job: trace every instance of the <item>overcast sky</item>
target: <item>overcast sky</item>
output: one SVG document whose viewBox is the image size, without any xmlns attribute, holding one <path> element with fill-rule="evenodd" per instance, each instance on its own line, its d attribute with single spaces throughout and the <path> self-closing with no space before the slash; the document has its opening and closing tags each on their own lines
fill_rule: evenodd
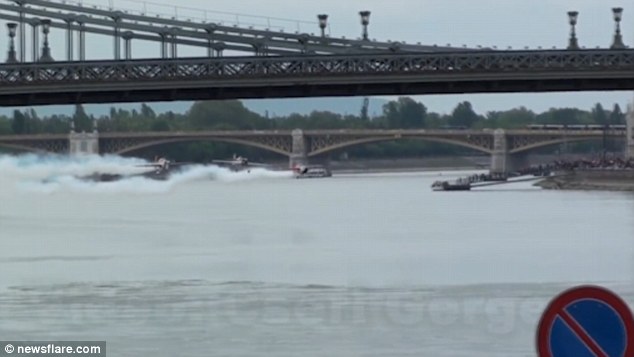
<svg viewBox="0 0 634 357">
<path fill-rule="evenodd" d="M 537 48 L 566 47 L 569 33 L 566 11 L 579 10 L 579 22 L 577 29 L 580 45 L 591 48 L 599 46 L 606 47 L 610 45 L 614 29 L 611 7 L 620 6 L 625 9 L 622 26 L 625 43 L 629 46 L 634 40 L 634 5 L 631 1 L 619 0 L 605 1 L 597 0 L 234 0 L 155 0 L 144 5 L 148 11 L 173 14 L 175 2 L 178 6 L 211 10 L 207 14 L 208 19 L 235 21 L 235 16 L 216 13 L 211 11 L 258 15 L 262 17 L 285 18 L 309 23 L 301 23 L 244 16 L 237 17 L 243 23 L 269 23 L 273 26 L 283 26 L 288 31 L 317 32 L 316 13 L 328 13 L 331 36 L 359 37 L 361 32 L 358 10 L 371 10 L 370 37 L 385 40 L 474 46 L 490 46 L 522 48 L 526 46 Z M 546 110 L 551 107 L 572 107 L 589 108 L 598 101 L 611 108 L 615 102 L 624 107 L 634 96 L 634 92 L 587 92 L 582 93 L 510 94 L 416 96 L 432 111 L 449 112 L 459 101 L 470 100 L 478 112 L 507 109 L 523 105 L 537 111 Z M 106 39 L 88 37 L 89 57 L 111 57 L 112 45 Z M 83 0 L 87 3 L 108 5 L 111 1 L 116 8 L 143 9 L 142 1 L 120 0 Z M 53 57 L 64 58 L 63 32 L 59 31 L 54 36 Z M 179 16 L 205 17 L 203 12 L 181 8 L 177 10 Z M 134 56 L 154 49 L 158 57 L 158 44 L 151 47 L 135 45 Z M 204 50 L 179 49 L 179 55 L 202 55 Z M 6 49 L 6 36 L 3 40 Z"/>
</svg>

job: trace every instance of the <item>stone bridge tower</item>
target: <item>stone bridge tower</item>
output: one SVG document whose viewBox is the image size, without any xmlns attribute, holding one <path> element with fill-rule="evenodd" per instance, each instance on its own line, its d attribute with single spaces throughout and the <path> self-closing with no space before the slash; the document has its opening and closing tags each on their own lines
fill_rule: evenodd
<svg viewBox="0 0 634 357">
<path fill-rule="evenodd" d="M 304 165 L 308 164 L 308 160 L 307 153 L 308 149 L 307 140 L 302 130 L 300 129 L 296 129 L 292 131 L 292 151 L 290 157 L 289 166 L 292 168 L 297 165 Z"/>
<path fill-rule="evenodd" d="M 507 146 L 507 139 L 505 130 L 501 129 L 496 129 L 493 134 L 493 149 L 491 157 L 491 162 L 490 173 L 507 173 L 509 169 L 510 158 Z"/>
<path fill-rule="evenodd" d="M 87 155 L 91 154 L 98 155 L 99 153 L 99 135 L 97 129 L 96 121 L 93 121 L 93 132 L 89 133 L 84 132 L 80 133 L 76 133 L 74 129 L 74 124 L 75 123 L 71 122 L 71 131 L 69 135 L 69 155 Z"/>
</svg>

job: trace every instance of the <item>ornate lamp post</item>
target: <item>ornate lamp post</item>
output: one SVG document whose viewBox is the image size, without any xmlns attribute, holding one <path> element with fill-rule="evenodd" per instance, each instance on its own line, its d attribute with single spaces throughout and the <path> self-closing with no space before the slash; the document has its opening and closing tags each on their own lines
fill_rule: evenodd
<svg viewBox="0 0 634 357">
<path fill-rule="evenodd" d="M 363 27 L 363 32 L 362 36 L 363 40 L 368 40 L 368 28 L 371 11 L 360 11 L 359 14 L 361 17 L 361 23 Z"/>
<path fill-rule="evenodd" d="M 321 37 L 325 37 L 325 30 L 327 26 L 328 15 L 326 14 L 320 14 L 318 15 L 317 15 L 321 32 Z"/>
<path fill-rule="evenodd" d="M 10 44 L 6 62 L 9 63 L 16 63 L 18 62 L 15 47 L 15 40 L 17 24 L 15 23 L 7 23 L 7 26 L 9 33 L 10 40 Z"/>
<path fill-rule="evenodd" d="M 610 47 L 613 49 L 622 49 L 626 47 L 623 42 L 620 26 L 620 21 L 621 23 L 623 10 L 622 8 L 612 8 L 615 24 L 616 22 L 615 28 L 615 32 L 612 46 Z"/>
<path fill-rule="evenodd" d="M 43 62 L 53 62 L 54 60 L 51 55 L 50 50 L 48 38 L 48 35 L 50 32 L 51 19 L 44 19 L 42 20 L 41 21 L 42 30 L 44 37 L 44 41 L 42 51 L 42 56 L 40 57 L 40 61 Z"/>
<path fill-rule="evenodd" d="M 569 22 L 571 29 L 569 42 L 568 49 L 573 50 L 579 49 L 578 40 L 577 40 L 575 27 L 577 23 L 578 16 L 578 12 L 576 11 L 570 11 L 569 13 L 568 11 Z"/>
</svg>

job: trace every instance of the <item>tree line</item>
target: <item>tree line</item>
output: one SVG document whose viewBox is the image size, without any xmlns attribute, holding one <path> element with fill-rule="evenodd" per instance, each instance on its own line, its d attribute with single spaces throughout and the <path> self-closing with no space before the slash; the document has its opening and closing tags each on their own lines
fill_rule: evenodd
<svg viewBox="0 0 634 357">
<path fill-rule="evenodd" d="M 125 110 L 112 107 L 109 113 L 98 117 L 86 113 L 82 105 L 76 105 L 73 115 L 56 115 L 41 117 L 32 109 L 14 111 L 12 117 L 0 116 L 0 135 L 23 134 L 68 133 L 72 124 L 77 132 L 92 131 L 95 122 L 99 132 L 173 131 L 226 130 L 264 130 L 269 129 L 288 130 L 297 129 L 402 129 L 445 128 L 502 128 L 507 129 L 522 128 L 531 124 L 591 124 L 608 125 L 625 123 L 625 114 L 617 103 L 607 111 L 599 102 L 589 111 L 576 108 L 553 108 L 545 112 L 537 113 L 524 107 L 503 111 L 492 111 L 478 115 L 469 101 L 459 102 L 450 114 L 431 113 L 424 104 L 408 97 L 402 97 L 384 104 L 381 115 L 370 117 L 365 106 L 361 107 L 358 115 L 345 115 L 324 111 L 315 111 L 307 115 L 297 114 L 271 117 L 250 111 L 239 101 L 203 101 L 194 103 L 185 114 L 169 112 L 157 114 L 148 104 L 142 104 L 139 110 Z M 202 142 L 173 145 L 145 150 L 142 155 L 168 155 L 174 159 L 202 161 L 231 155 L 235 152 L 255 158 L 268 159 L 276 156 L 261 150 L 221 143 Z M 346 150 L 347 154 L 354 157 L 408 157 L 428 155 L 468 154 L 470 150 L 448 145 L 412 140 L 367 145 Z M 590 151 L 602 149 L 595 144 L 572 144 L 572 150 Z"/>
</svg>

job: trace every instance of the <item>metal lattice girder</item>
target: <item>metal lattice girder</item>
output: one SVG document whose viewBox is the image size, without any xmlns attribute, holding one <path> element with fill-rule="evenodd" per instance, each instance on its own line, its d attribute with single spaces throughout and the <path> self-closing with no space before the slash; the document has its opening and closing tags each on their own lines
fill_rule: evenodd
<svg viewBox="0 0 634 357">
<path fill-rule="evenodd" d="M 512 154 L 528 151 L 536 148 L 565 143 L 572 142 L 602 139 L 604 137 L 611 137 L 624 138 L 626 134 L 626 130 L 614 129 L 604 131 L 602 130 L 558 130 L 536 131 L 509 131 L 507 137 L 508 145 L 507 150 Z"/>
<path fill-rule="evenodd" d="M 150 132 L 126 133 L 100 133 L 100 149 L 102 153 L 115 153 L 120 154 L 134 151 L 147 147 L 170 143 L 201 141 L 218 141 L 242 144 L 260 148 L 288 156 L 291 154 L 292 146 L 292 139 L 290 131 L 201 131 L 197 132 L 162 132 L 158 133 Z"/>
<path fill-rule="evenodd" d="M 60 153 L 68 153 L 69 149 L 69 144 L 68 135 L 61 135 L 54 134 L 50 135 L 8 135 L 0 136 L 0 146 L 22 150 L 41 152 Z"/>
<path fill-rule="evenodd" d="M 321 75 L 338 76 L 373 76 L 367 78 L 363 77 L 365 82 L 372 83 L 383 75 L 419 74 L 429 78 L 440 77 L 444 80 L 458 80 L 465 76 L 481 75 L 485 79 L 495 76 L 502 76 L 509 79 L 520 79 L 525 76 L 582 78 L 586 76 L 625 76 L 634 70 L 634 50 L 584 50 L 574 51 L 471 52 L 422 54 L 394 54 L 315 56 L 204 58 L 141 60 L 5 64 L 0 65 L 0 84 L 32 84 L 51 81 L 74 82 L 100 81 L 100 85 L 109 82 L 130 82 L 162 79 L 166 78 L 189 80 L 229 80 L 242 77 L 254 78 L 297 79 L 297 75 L 310 77 L 316 75 L 325 80 Z"/>
<path fill-rule="evenodd" d="M 309 130 L 302 132 L 308 143 L 308 156 L 314 156 L 351 146 L 376 142 L 406 139 L 419 139 L 456 145 L 488 153 L 493 153 L 494 138 L 492 129 L 476 130 L 412 129 L 393 130 L 351 129 L 341 130 Z M 210 131 L 188 132 L 151 132 L 99 133 L 99 146 L 102 154 L 109 153 L 126 153 L 147 147 L 170 143 L 198 141 L 221 141 L 246 145 L 260 148 L 288 156 L 292 154 L 292 131 L 262 130 L 254 131 Z M 544 131 L 518 129 L 506 131 L 509 155 L 541 147 L 560 143 L 596 139 L 604 136 L 621 138 L 625 137 L 625 130 L 578 130 L 548 130 Z M 0 136 L 0 146 L 42 151 L 64 153 L 68 152 L 69 142 L 67 135 L 51 134 L 23 135 Z"/>
<path fill-rule="evenodd" d="M 309 139 L 308 156 L 314 156 L 351 146 L 376 142 L 406 139 L 422 139 L 430 141 L 446 143 L 457 145 L 488 153 L 491 152 L 493 144 L 493 137 L 490 131 L 470 130 L 402 129 L 404 130 L 325 130 L 305 131 L 304 134 Z"/>
<path fill-rule="evenodd" d="M 42 0 L 28 0 L 22 8 L 7 0 L 8 4 L 0 4 L 0 18 L 9 21 L 18 21 L 17 16 L 7 14 L 3 12 L 16 13 L 21 9 L 28 16 L 55 19 L 51 27 L 67 28 L 64 19 L 69 15 L 82 16 L 85 32 L 114 35 L 112 19 L 116 17 L 120 29 L 134 31 L 136 38 L 153 41 L 161 41 L 159 34 L 167 28 L 179 27 L 177 43 L 193 46 L 207 47 L 209 38 L 227 44 L 226 49 L 253 52 L 256 44 L 265 41 L 268 53 L 277 54 L 285 54 L 309 51 L 320 53 L 337 53 L 381 51 L 386 52 L 394 51 L 394 43 L 329 37 L 324 38 L 306 33 L 285 33 L 280 31 L 262 30 L 233 26 L 224 26 L 219 24 L 201 23 L 133 14 L 114 10 L 108 10 L 86 7 L 68 3 L 61 3 Z M 398 43 L 399 51 L 422 51 L 455 50 L 451 47 L 441 47 Z M 79 28 L 76 24 L 70 28 Z"/>
</svg>

